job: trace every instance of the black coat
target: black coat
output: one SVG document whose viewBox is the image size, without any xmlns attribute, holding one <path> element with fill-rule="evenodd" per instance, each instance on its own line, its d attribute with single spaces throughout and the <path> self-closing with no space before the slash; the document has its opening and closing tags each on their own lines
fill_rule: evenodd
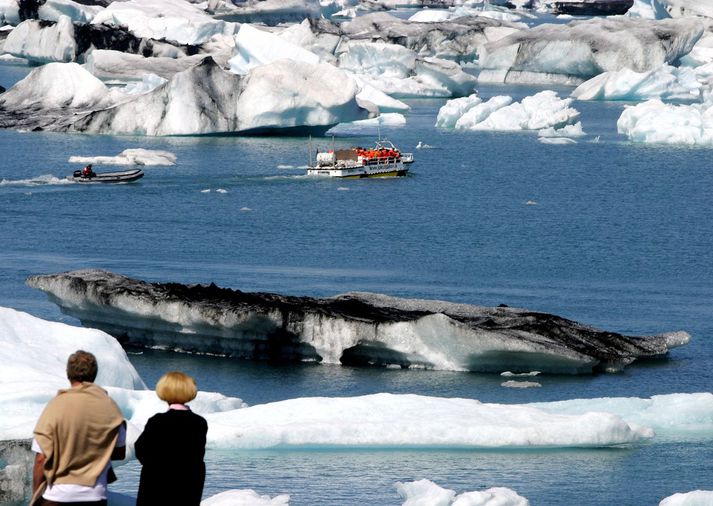
<svg viewBox="0 0 713 506">
<path fill-rule="evenodd" d="M 196 506 L 200 504 L 205 478 L 205 468 L 204 459 L 207 428 L 207 423 L 204 418 L 190 411 L 186 411 L 170 409 L 166 412 L 155 415 L 148 420 L 143 432 L 135 443 L 135 453 L 142 466 L 136 506 L 150 506 L 169 505 Z"/>
</svg>

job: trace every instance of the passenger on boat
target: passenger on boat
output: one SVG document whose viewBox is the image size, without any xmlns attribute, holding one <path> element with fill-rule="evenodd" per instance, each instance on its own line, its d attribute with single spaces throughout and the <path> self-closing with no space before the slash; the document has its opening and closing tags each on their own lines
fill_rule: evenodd
<svg viewBox="0 0 713 506">
<path fill-rule="evenodd" d="M 90 162 L 82 171 L 82 177 L 89 178 L 96 176 L 96 174 L 92 169 L 92 165 Z"/>
</svg>

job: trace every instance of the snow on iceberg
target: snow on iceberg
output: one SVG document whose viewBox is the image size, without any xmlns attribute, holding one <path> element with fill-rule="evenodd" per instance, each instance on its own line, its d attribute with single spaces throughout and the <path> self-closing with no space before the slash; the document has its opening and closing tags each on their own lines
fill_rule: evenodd
<svg viewBox="0 0 713 506">
<path fill-rule="evenodd" d="M 135 148 L 122 151 L 119 155 L 113 156 L 71 156 L 68 161 L 71 163 L 77 163 L 86 164 L 90 163 L 98 165 L 132 165 L 155 166 L 164 166 L 175 165 L 176 159 L 176 155 L 171 152 L 159 150 L 151 150 L 140 148 Z"/>
<path fill-rule="evenodd" d="M 510 96 L 494 96 L 485 103 L 478 96 L 471 96 L 453 103 L 449 101 L 439 111 L 436 126 L 470 130 L 518 131 L 524 130 L 561 129 L 569 125 L 575 124 L 579 117 L 579 112 L 569 106 L 574 102 L 572 98 L 560 99 L 555 91 L 545 90 L 532 96 L 526 97 L 520 102 L 513 102 Z"/>
<path fill-rule="evenodd" d="M 710 506 L 713 502 L 713 491 L 698 490 L 686 493 L 677 493 L 662 500 L 659 504 L 659 506 Z"/>
<path fill-rule="evenodd" d="M 665 104 L 658 99 L 654 99 L 632 106 L 626 107 L 617 121 L 617 128 L 618 132 L 625 135 L 633 142 L 675 144 L 708 147 L 713 146 L 713 105 L 710 101 L 702 104 L 682 105 Z"/>
<path fill-rule="evenodd" d="M 481 491 L 466 492 L 456 495 L 455 491 L 443 488 L 429 480 L 424 479 L 416 481 L 403 483 L 398 481 L 395 485 L 397 491 L 404 501 L 403 506 L 529 506 L 529 501 L 510 489 L 502 487 L 495 487 Z"/>
<path fill-rule="evenodd" d="M 710 79 L 713 75 L 713 63 L 697 68 L 686 67 L 676 68 L 669 65 L 664 65 L 656 69 L 643 72 L 636 72 L 630 69 L 605 72 L 581 84 L 572 92 L 571 96 L 579 100 L 615 100 L 642 101 L 657 98 L 663 101 L 697 101 L 702 99 L 704 90 L 710 91 Z"/>
<path fill-rule="evenodd" d="M 119 2 L 112 2 L 95 16 L 92 23 L 98 25 L 102 24 L 119 27 L 126 27 L 132 33 L 138 37 L 162 40 L 174 41 L 180 44 L 202 44 L 217 34 L 232 35 L 236 29 L 235 24 L 215 19 L 192 3 L 181 0 L 128 0 Z"/>
<path fill-rule="evenodd" d="M 703 34 L 704 26 L 699 19 L 672 19 L 657 21 L 618 17 L 609 17 L 570 22 L 566 25 L 544 24 L 528 30 L 523 30 L 496 41 L 485 44 L 481 52 L 479 81 L 577 84 L 606 71 L 614 71 L 626 68 L 641 72 L 655 69 L 666 63 L 672 63 L 688 53 Z"/>
<path fill-rule="evenodd" d="M 538 371 L 564 373 L 588 373 L 595 369 L 614 370 L 629 364 L 639 357 L 664 356 L 670 348 L 687 343 L 691 336 L 684 332 L 641 337 L 630 337 L 589 327 L 553 315 L 506 307 L 491 308 L 437 301 L 402 299 L 375 294 L 353 293 L 322 299 L 262 293 L 245 293 L 214 286 L 147 283 L 102 270 L 82 270 L 65 273 L 31 276 L 27 285 L 43 290 L 64 312 L 81 320 L 85 325 L 103 329 L 128 343 L 144 346 L 159 346 L 186 351 L 211 352 L 246 358 L 295 360 L 354 365 L 393 365 L 451 370 L 484 371 Z"/>
</svg>

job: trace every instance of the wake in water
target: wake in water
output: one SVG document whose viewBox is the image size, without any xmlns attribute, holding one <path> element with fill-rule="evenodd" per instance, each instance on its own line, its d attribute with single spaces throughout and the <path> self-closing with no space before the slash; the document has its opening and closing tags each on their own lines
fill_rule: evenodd
<svg viewBox="0 0 713 506">
<path fill-rule="evenodd" d="M 74 182 L 66 178 L 59 178 L 51 174 L 32 177 L 28 179 L 22 179 L 16 180 L 4 179 L 0 180 L 0 186 L 29 186 L 52 185 L 57 185 L 74 184 Z"/>
</svg>

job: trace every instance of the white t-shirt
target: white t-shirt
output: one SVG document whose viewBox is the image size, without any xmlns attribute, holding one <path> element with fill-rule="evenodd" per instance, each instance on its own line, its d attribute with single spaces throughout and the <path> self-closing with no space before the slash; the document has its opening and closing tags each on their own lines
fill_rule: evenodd
<svg viewBox="0 0 713 506">
<path fill-rule="evenodd" d="M 88 486 L 73 484 L 56 484 L 53 486 L 48 486 L 43 494 L 43 498 L 50 501 L 61 502 L 88 502 L 99 501 L 107 499 L 107 489 L 108 473 L 111 463 L 109 461 L 106 466 L 98 478 L 94 486 Z M 120 427 L 117 441 L 115 447 L 119 448 L 126 446 L 126 429 L 123 423 Z M 32 450 L 37 453 L 43 454 L 42 449 L 33 437 L 32 446 Z"/>
</svg>

